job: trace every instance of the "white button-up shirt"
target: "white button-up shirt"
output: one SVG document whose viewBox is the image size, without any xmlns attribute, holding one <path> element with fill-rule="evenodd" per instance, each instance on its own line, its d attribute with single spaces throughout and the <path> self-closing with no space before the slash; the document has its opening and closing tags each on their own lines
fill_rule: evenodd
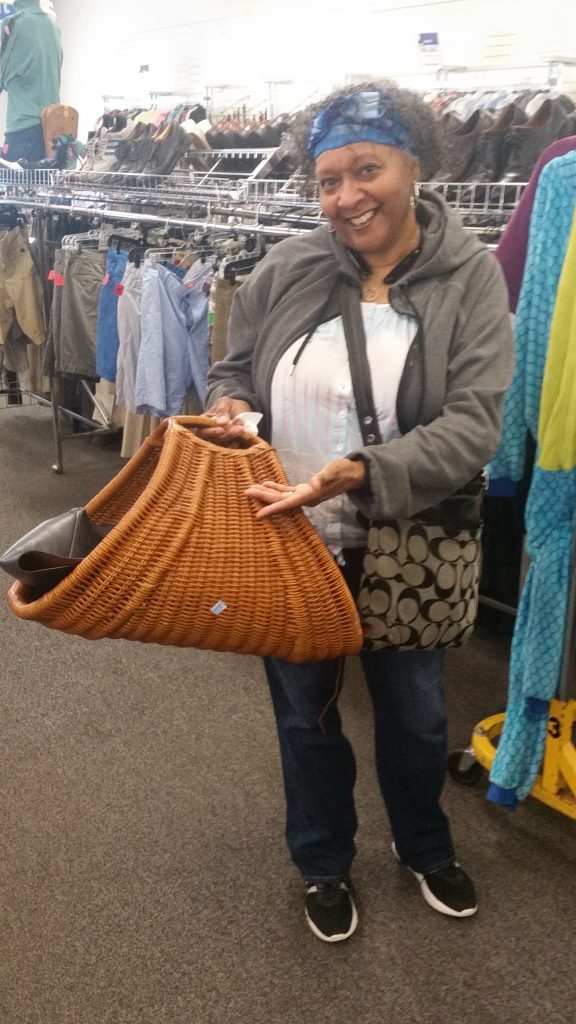
<svg viewBox="0 0 576 1024">
<path fill-rule="evenodd" d="M 271 396 L 272 416 L 272 440 L 291 483 L 305 482 L 327 463 L 363 446 L 354 398 L 342 319 L 338 317 L 318 327 L 303 351 L 292 374 L 292 365 L 303 339 L 297 340 L 281 358 L 274 373 Z M 390 305 L 361 303 L 375 406 L 383 444 L 399 434 L 396 413 L 396 398 L 408 351 L 416 333 L 415 318 L 395 312 Z M 357 510 L 345 494 L 304 510 L 330 550 L 337 556 L 343 548 L 363 546 L 366 532 L 357 521 Z"/>
</svg>

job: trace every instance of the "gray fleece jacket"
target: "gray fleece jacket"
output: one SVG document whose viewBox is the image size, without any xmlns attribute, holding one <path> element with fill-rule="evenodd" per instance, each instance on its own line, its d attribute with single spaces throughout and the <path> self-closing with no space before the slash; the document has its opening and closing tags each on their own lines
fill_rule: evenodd
<svg viewBox="0 0 576 1024">
<path fill-rule="evenodd" d="M 470 481 L 492 457 L 499 443 L 504 397 L 513 375 L 513 345 L 506 287 L 496 258 L 462 225 L 459 216 L 436 193 L 422 190 L 418 210 L 424 240 L 416 264 L 389 290 L 389 302 L 396 311 L 416 317 L 418 330 L 408 355 L 397 396 L 397 417 L 402 436 L 348 455 L 363 458 L 369 471 L 368 485 L 349 494 L 349 498 L 367 518 L 407 517 L 436 504 Z M 363 264 L 327 226 L 277 243 L 236 293 L 230 317 L 227 359 L 214 365 L 209 375 L 207 405 L 225 395 L 243 400 L 265 415 L 263 435 L 271 437 L 270 391 L 274 371 L 285 350 L 315 326 L 340 314 L 338 284 L 343 277 L 356 284 L 360 301 Z"/>
</svg>

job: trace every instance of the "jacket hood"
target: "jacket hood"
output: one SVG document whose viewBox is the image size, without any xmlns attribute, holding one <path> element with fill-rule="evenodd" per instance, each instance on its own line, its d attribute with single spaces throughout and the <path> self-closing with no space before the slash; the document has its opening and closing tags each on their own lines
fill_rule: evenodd
<svg viewBox="0 0 576 1024">
<path fill-rule="evenodd" d="M 422 248 L 418 259 L 401 280 L 405 282 L 434 277 L 452 272 L 486 247 L 471 233 L 465 230 L 458 214 L 436 192 L 429 190 L 421 190 L 418 204 L 417 217 L 422 229 Z M 330 246 L 343 274 L 357 281 L 367 273 L 361 257 L 342 243 L 335 232 L 329 231 Z"/>
</svg>

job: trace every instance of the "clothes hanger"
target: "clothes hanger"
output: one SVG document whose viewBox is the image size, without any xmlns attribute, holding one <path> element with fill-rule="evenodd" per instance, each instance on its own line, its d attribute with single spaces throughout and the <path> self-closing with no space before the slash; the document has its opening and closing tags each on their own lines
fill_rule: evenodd
<svg viewBox="0 0 576 1024">
<path fill-rule="evenodd" d="M 137 268 L 141 267 L 142 260 L 145 259 L 148 251 L 145 245 L 140 246 L 136 245 L 128 251 L 128 262 L 132 264 Z"/>
<path fill-rule="evenodd" d="M 111 248 L 114 244 L 118 253 L 123 250 L 133 248 L 140 243 L 143 245 L 147 242 L 145 235 L 141 233 L 140 237 L 132 235 L 131 236 L 125 235 L 120 232 L 114 232 L 108 236 L 107 240 L 108 248 Z"/>
<path fill-rule="evenodd" d="M 91 248 L 97 248 L 99 243 L 101 234 L 100 229 L 92 230 L 70 234 L 63 236 L 60 243 L 62 249 L 80 252 L 84 246 Z"/>
<path fill-rule="evenodd" d="M 264 254 L 264 251 L 251 253 L 246 251 L 245 252 L 227 257 L 223 261 L 221 265 L 221 276 L 232 283 L 235 283 L 238 276 L 246 276 L 260 262 Z"/>
</svg>

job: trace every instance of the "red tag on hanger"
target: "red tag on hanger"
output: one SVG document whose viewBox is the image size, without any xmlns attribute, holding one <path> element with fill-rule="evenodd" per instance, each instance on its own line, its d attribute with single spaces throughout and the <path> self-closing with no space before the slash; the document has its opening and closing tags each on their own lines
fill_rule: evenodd
<svg viewBox="0 0 576 1024">
<path fill-rule="evenodd" d="M 102 283 L 104 286 L 108 285 L 108 284 L 110 280 L 110 273 L 106 273 L 106 274 L 103 279 Z"/>
<path fill-rule="evenodd" d="M 48 274 L 48 281 L 53 281 L 55 278 L 55 270 L 53 269 L 51 269 Z"/>
<path fill-rule="evenodd" d="M 54 282 L 56 287 L 63 287 L 64 285 L 64 275 L 62 274 L 56 274 L 55 277 Z"/>
<path fill-rule="evenodd" d="M 124 292 L 124 285 L 120 283 L 115 286 L 114 290 L 114 294 L 117 296 L 121 296 Z"/>
</svg>

